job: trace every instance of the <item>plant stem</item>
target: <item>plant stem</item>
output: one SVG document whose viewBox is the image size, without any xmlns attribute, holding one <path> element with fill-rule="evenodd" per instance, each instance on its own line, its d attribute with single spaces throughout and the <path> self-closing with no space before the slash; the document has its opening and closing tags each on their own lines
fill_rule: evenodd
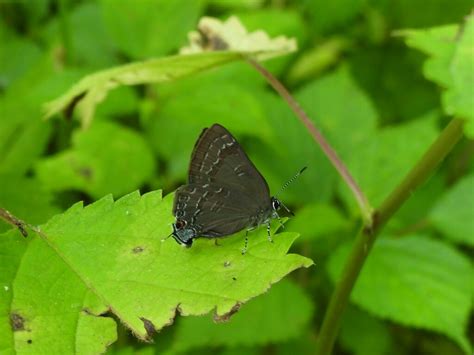
<svg viewBox="0 0 474 355">
<path fill-rule="evenodd" d="M 375 212 L 372 228 L 363 227 L 356 238 L 355 243 L 347 260 L 340 279 L 337 284 L 326 312 L 318 339 L 317 354 L 322 355 L 331 354 L 339 330 L 342 316 L 349 299 L 350 294 L 359 274 L 380 230 L 401 206 L 411 195 L 433 172 L 436 167 L 446 156 L 463 135 L 463 121 L 459 119 L 452 119 L 421 159 L 389 196 L 385 200 Z"/>
<path fill-rule="evenodd" d="M 28 237 L 28 233 L 26 230 L 26 223 L 19 219 L 13 215 L 7 210 L 0 208 L 0 219 L 1 219 L 15 227 L 19 228 L 18 229 L 24 237 Z"/>
<path fill-rule="evenodd" d="M 342 161 L 337 154 L 314 124 L 309 118 L 302 108 L 278 79 L 256 61 L 248 57 L 247 60 L 251 65 L 265 77 L 268 82 L 280 95 L 288 104 L 293 111 L 307 129 L 313 138 L 321 148 L 329 160 L 338 172 L 349 188 L 352 192 L 359 206 L 365 225 L 372 226 L 372 208 L 364 194 Z"/>
</svg>

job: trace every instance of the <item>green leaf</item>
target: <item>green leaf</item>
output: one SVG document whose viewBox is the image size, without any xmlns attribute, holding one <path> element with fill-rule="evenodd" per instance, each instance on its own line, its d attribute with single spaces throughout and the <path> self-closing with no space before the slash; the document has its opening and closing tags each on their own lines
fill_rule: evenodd
<svg viewBox="0 0 474 355">
<path fill-rule="evenodd" d="M 73 136 L 73 147 L 67 150 L 39 161 L 36 166 L 36 172 L 40 181 L 51 190 L 58 191 L 69 189 L 78 189 L 88 193 L 92 196 L 98 198 L 110 193 L 117 195 L 122 195 L 140 186 L 150 178 L 154 172 L 154 159 L 150 149 L 144 140 L 138 133 L 112 123 L 98 122 L 87 131 L 77 130 Z"/>
<path fill-rule="evenodd" d="M 33 233 L 26 239 L 15 230 L 0 235 L 0 248 L 1 252 L 0 273 L 0 344 L 0 353 L 30 353 L 34 354 L 61 353 L 96 354 L 105 352 L 106 346 L 116 340 L 116 326 L 113 318 L 98 316 L 107 311 L 107 307 L 101 305 L 71 269 L 66 266 L 60 256 L 43 241 L 33 237 Z"/>
<path fill-rule="evenodd" d="M 247 56 L 251 56 L 261 60 L 283 55 L 296 50 L 296 42 L 292 39 L 281 36 L 271 40 L 263 31 L 248 33 L 236 18 L 232 17 L 226 22 L 221 22 L 215 19 L 206 17 L 201 20 L 200 25 L 206 25 L 206 33 L 219 43 L 223 42 L 228 50 L 224 50 L 211 48 L 214 52 L 202 47 L 202 39 L 198 33 L 193 33 L 189 46 L 182 48 L 181 52 L 186 55 L 174 56 L 133 63 L 97 72 L 87 76 L 69 89 L 66 93 L 45 105 L 45 117 L 47 118 L 68 108 L 74 107 L 79 100 L 80 115 L 83 126 L 89 126 L 94 115 L 96 105 L 103 100 L 109 90 L 122 85 L 134 85 L 150 83 L 161 83 L 175 80 L 182 77 L 229 62 L 241 60 Z"/>
<path fill-rule="evenodd" d="M 130 2 L 119 2 L 112 0 L 101 0 L 102 14 L 105 25 L 115 45 L 128 56 L 134 59 L 140 59 L 167 54 L 179 48 L 186 40 L 186 34 L 194 28 L 201 12 L 203 3 L 201 0 L 184 3 L 180 0 L 165 0 Z"/>
<path fill-rule="evenodd" d="M 312 82 L 297 92 L 296 97 L 298 101 L 337 151 L 343 156 L 351 156 L 352 150 L 374 134 L 377 122 L 377 113 L 370 99 L 357 85 L 352 77 L 348 67 L 342 65 L 338 70 Z M 343 103 L 340 102 L 343 97 Z"/>
<path fill-rule="evenodd" d="M 437 131 L 434 126 L 435 115 L 430 115 L 420 118 L 405 124 L 381 129 L 363 144 L 355 147 L 348 159 L 347 164 L 349 169 L 373 206 L 379 205 L 396 186 L 400 183 L 402 179 L 419 159 L 436 137 Z M 341 181 L 340 191 L 345 201 L 354 213 L 358 210 L 353 199 L 345 186 Z"/>
<path fill-rule="evenodd" d="M 463 26 L 450 25 L 420 30 L 407 30 L 399 32 L 406 38 L 406 44 L 422 51 L 431 57 L 425 61 L 424 70 L 425 76 L 445 89 L 442 96 L 443 106 L 446 113 L 467 120 L 465 132 L 470 138 L 474 137 L 474 111 L 472 103 L 472 98 L 474 94 L 474 72 L 473 68 L 474 62 L 474 16 L 469 16 Z"/>
<path fill-rule="evenodd" d="M 363 8 L 366 3 L 362 0 L 339 0 L 328 2 L 321 0 L 305 0 L 307 10 L 312 20 L 312 29 L 322 33 L 333 31 L 339 27 L 346 26 L 353 21 Z"/>
<path fill-rule="evenodd" d="M 377 354 L 389 354 L 394 345 L 391 336 L 389 329 L 382 321 L 373 317 L 367 313 L 351 305 L 345 312 L 339 337 L 339 341 L 344 348 L 351 351 L 354 355 Z"/>
<path fill-rule="evenodd" d="M 446 94 L 447 108 L 448 113 L 467 120 L 465 128 L 465 132 L 468 137 L 474 138 L 474 104 L 473 100 L 474 94 L 474 15 L 470 15 L 461 29 L 460 37 L 457 44 L 449 70 L 452 76 L 452 85 Z"/>
<path fill-rule="evenodd" d="M 454 241 L 460 243 L 464 243 L 471 246 L 474 246 L 474 181 L 474 173 L 463 178 L 453 187 L 443 195 L 434 207 L 429 216 L 431 221 L 445 236 Z"/>
<path fill-rule="evenodd" d="M 193 55 L 167 57 L 158 59 L 153 59 L 142 62 L 137 62 L 105 70 L 86 76 L 59 97 L 45 105 L 46 113 L 47 118 L 66 109 L 69 105 L 73 104 L 75 100 L 80 99 L 84 95 L 80 103 L 80 111 L 81 121 L 84 126 L 89 126 L 94 115 L 96 105 L 101 102 L 110 90 L 121 85 L 135 85 L 149 83 L 154 83 L 171 81 L 220 64 L 239 59 L 240 54 L 232 52 L 212 52 Z"/>
<path fill-rule="evenodd" d="M 295 269 L 312 265 L 311 260 L 298 255 L 286 253 L 298 234 L 294 233 L 281 233 L 275 236 L 273 244 L 268 242 L 265 229 L 261 228 L 250 235 L 248 253 L 242 256 L 243 236 L 219 239 L 219 245 L 215 245 L 214 240 L 199 239 L 188 249 L 183 248 L 172 239 L 161 242 L 170 232 L 170 223 L 174 220 L 171 211 L 173 195 L 168 195 L 163 201 L 160 192 L 153 192 L 142 196 L 137 193 L 133 193 L 114 202 L 110 196 L 84 208 L 78 203 L 63 214 L 55 217 L 41 228 L 42 239 L 81 280 L 83 284 L 97 297 L 135 334 L 142 339 L 148 338 L 151 328 L 160 329 L 171 322 L 178 312 L 182 315 L 201 315 L 214 310 L 217 318 L 226 318 L 243 303 L 267 290 L 270 286 Z M 46 260 L 38 254 L 38 260 Z"/>
<path fill-rule="evenodd" d="M 47 191 L 36 179 L 30 178 L 20 177 L 16 174 L 0 174 L 0 203 L 0 207 L 6 209 L 16 217 L 23 220 L 28 221 L 28 223 L 37 224 L 44 223 L 55 214 L 59 213 L 59 209 L 53 204 L 53 197 L 51 193 Z M 0 220 L 0 233 L 12 227 Z"/>
<path fill-rule="evenodd" d="M 334 233 L 348 230 L 350 225 L 345 217 L 335 208 L 328 204 L 317 203 L 306 205 L 297 211 L 296 216 L 292 218 L 285 224 L 285 228 L 291 231 L 298 231 L 301 235 L 299 241 L 315 239 L 330 235 Z"/>
<path fill-rule="evenodd" d="M 63 6 L 68 7 L 67 21 L 68 31 L 68 47 L 63 49 L 66 55 L 65 62 L 71 65 L 87 66 L 95 69 L 110 65 L 117 64 L 118 60 L 116 53 L 116 49 L 111 41 L 104 24 L 99 4 L 92 2 L 85 2 L 72 6 L 72 4 L 66 4 Z M 65 35 L 61 26 L 62 18 L 59 16 L 54 18 L 41 30 L 42 40 L 51 43 L 59 43 L 62 47 Z"/>
<path fill-rule="evenodd" d="M 198 347 L 213 347 L 224 346 L 228 347 L 243 346 L 260 346 L 271 343 L 287 341 L 298 336 L 311 318 L 313 306 L 311 301 L 301 288 L 290 282 L 284 280 L 277 284 L 266 294 L 251 301 L 226 323 L 215 323 L 208 317 L 190 317 L 180 320 L 176 326 L 173 344 L 170 350 L 171 353 L 188 351 Z"/>
<path fill-rule="evenodd" d="M 423 236 L 412 235 L 399 239 L 378 239 L 364 266 L 351 295 L 351 300 L 359 306 L 378 316 L 409 326 L 419 327 L 443 333 L 455 341 L 468 354 L 470 346 L 465 334 L 471 308 L 472 286 L 472 267 L 468 259 L 448 245 Z M 350 245 L 344 245 L 332 255 L 328 265 L 329 272 L 333 281 L 337 280 L 350 250 Z"/>
</svg>

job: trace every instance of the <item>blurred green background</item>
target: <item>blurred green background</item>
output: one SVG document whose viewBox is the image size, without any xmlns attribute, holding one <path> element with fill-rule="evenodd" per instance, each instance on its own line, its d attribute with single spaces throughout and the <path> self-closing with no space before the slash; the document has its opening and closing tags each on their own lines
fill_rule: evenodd
<svg viewBox="0 0 474 355">
<path fill-rule="evenodd" d="M 430 27 L 461 22 L 474 5 L 468 0 L 356 0 L 314 1 L 209 0 L 73 1 L 33 0 L 29 1 L 0 1 L 0 206 L 31 223 L 40 224 L 82 199 L 88 204 L 110 193 L 116 198 L 140 188 L 141 193 L 161 188 L 168 194 L 185 181 L 191 149 L 202 128 L 218 121 L 236 136 L 275 192 L 301 167 L 307 165 L 307 172 L 280 197 L 297 215 L 287 223 L 286 229 L 302 233 L 292 250 L 312 258 L 317 266 L 299 271 L 247 305 L 225 325 L 214 325 L 209 317 L 180 318 L 155 337 L 155 345 L 141 344 L 123 328 L 119 328 L 119 340 L 109 349 L 109 353 L 191 353 L 312 354 L 324 312 L 338 274 L 359 225 L 359 213 L 351 195 L 315 143 L 279 96 L 267 87 L 265 80 L 245 63 L 231 64 L 168 84 L 118 88 L 98 108 L 90 129 L 82 130 L 77 119 L 60 117 L 47 121 L 42 120 L 41 104 L 58 96 L 86 74 L 125 63 L 177 53 L 202 15 L 225 18 L 236 14 L 249 30 L 263 29 L 272 36 L 284 35 L 298 39 L 298 52 L 263 64 L 283 81 L 344 160 L 373 205 L 377 206 L 406 174 L 448 121 L 440 107 L 440 88 L 423 78 L 424 55 L 405 46 L 401 38 L 392 35 L 396 29 Z M 438 170 L 390 222 L 368 262 L 346 314 L 336 350 L 340 354 L 458 354 L 474 333 L 471 310 L 472 290 L 471 264 L 474 244 L 474 142 L 464 139 Z M 1 233 L 10 227 L 0 221 Z"/>
</svg>

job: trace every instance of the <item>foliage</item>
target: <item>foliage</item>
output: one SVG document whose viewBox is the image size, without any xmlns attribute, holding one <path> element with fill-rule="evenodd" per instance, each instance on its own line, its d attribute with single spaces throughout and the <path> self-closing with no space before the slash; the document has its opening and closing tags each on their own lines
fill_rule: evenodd
<svg viewBox="0 0 474 355">
<path fill-rule="evenodd" d="M 158 0 L 137 2 L 105 0 L 46 0 L 0 3 L 0 207 L 29 224 L 28 238 L 0 220 L 0 353 L 184 353 L 188 352 L 253 353 L 313 353 L 327 305 L 360 227 L 360 213 L 349 189 L 292 111 L 241 55 L 270 60 L 261 63 L 283 82 L 337 152 L 374 208 L 378 208 L 413 168 L 452 118 L 462 119 L 465 136 L 442 165 L 390 220 L 366 261 L 350 298 L 335 353 L 400 353 L 455 354 L 472 352 L 472 324 L 474 209 L 474 149 L 473 66 L 474 20 L 471 1 L 284 1 Z M 173 190 L 185 181 L 192 146 L 203 127 L 219 122 L 233 132 L 275 193 L 301 166 L 309 166 L 305 173 L 278 197 L 295 213 L 269 244 L 264 227 L 249 233 L 249 253 L 240 255 L 245 232 L 215 241 L 199 239 L 190 249 L 183 249 L 170 238 L 161 242 L 171 231 Z M 232 22 L 205 22 L 212 33 L 224 33 L 230 50 L 202 52 L 195 31 L 204 15 L 226 20 L 237 15 L 247 30 Z M 179 55 L 179 48 L 191 47 L 193 54 Z"/>
</svg>

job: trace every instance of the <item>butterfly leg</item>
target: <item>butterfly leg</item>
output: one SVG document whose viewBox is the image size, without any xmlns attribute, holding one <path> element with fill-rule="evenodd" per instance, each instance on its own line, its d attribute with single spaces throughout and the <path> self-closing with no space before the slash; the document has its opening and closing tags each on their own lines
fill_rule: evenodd
<svg viewBox="0 0 474 355">
<path fill-rule="evenodd" d="M 267 222 L 267 235 L 269 242 L 273 243 L 273 240 L 270 233 L 271 227 L 270 222 Z"/>
<path fill-rule="evenodd" d="M 246 253 L 248 245 L 248 230 L 246 230 L 246 233 L 244 243 L 244 247 L 241 252 L 243 256 Z"/>
</svg>

